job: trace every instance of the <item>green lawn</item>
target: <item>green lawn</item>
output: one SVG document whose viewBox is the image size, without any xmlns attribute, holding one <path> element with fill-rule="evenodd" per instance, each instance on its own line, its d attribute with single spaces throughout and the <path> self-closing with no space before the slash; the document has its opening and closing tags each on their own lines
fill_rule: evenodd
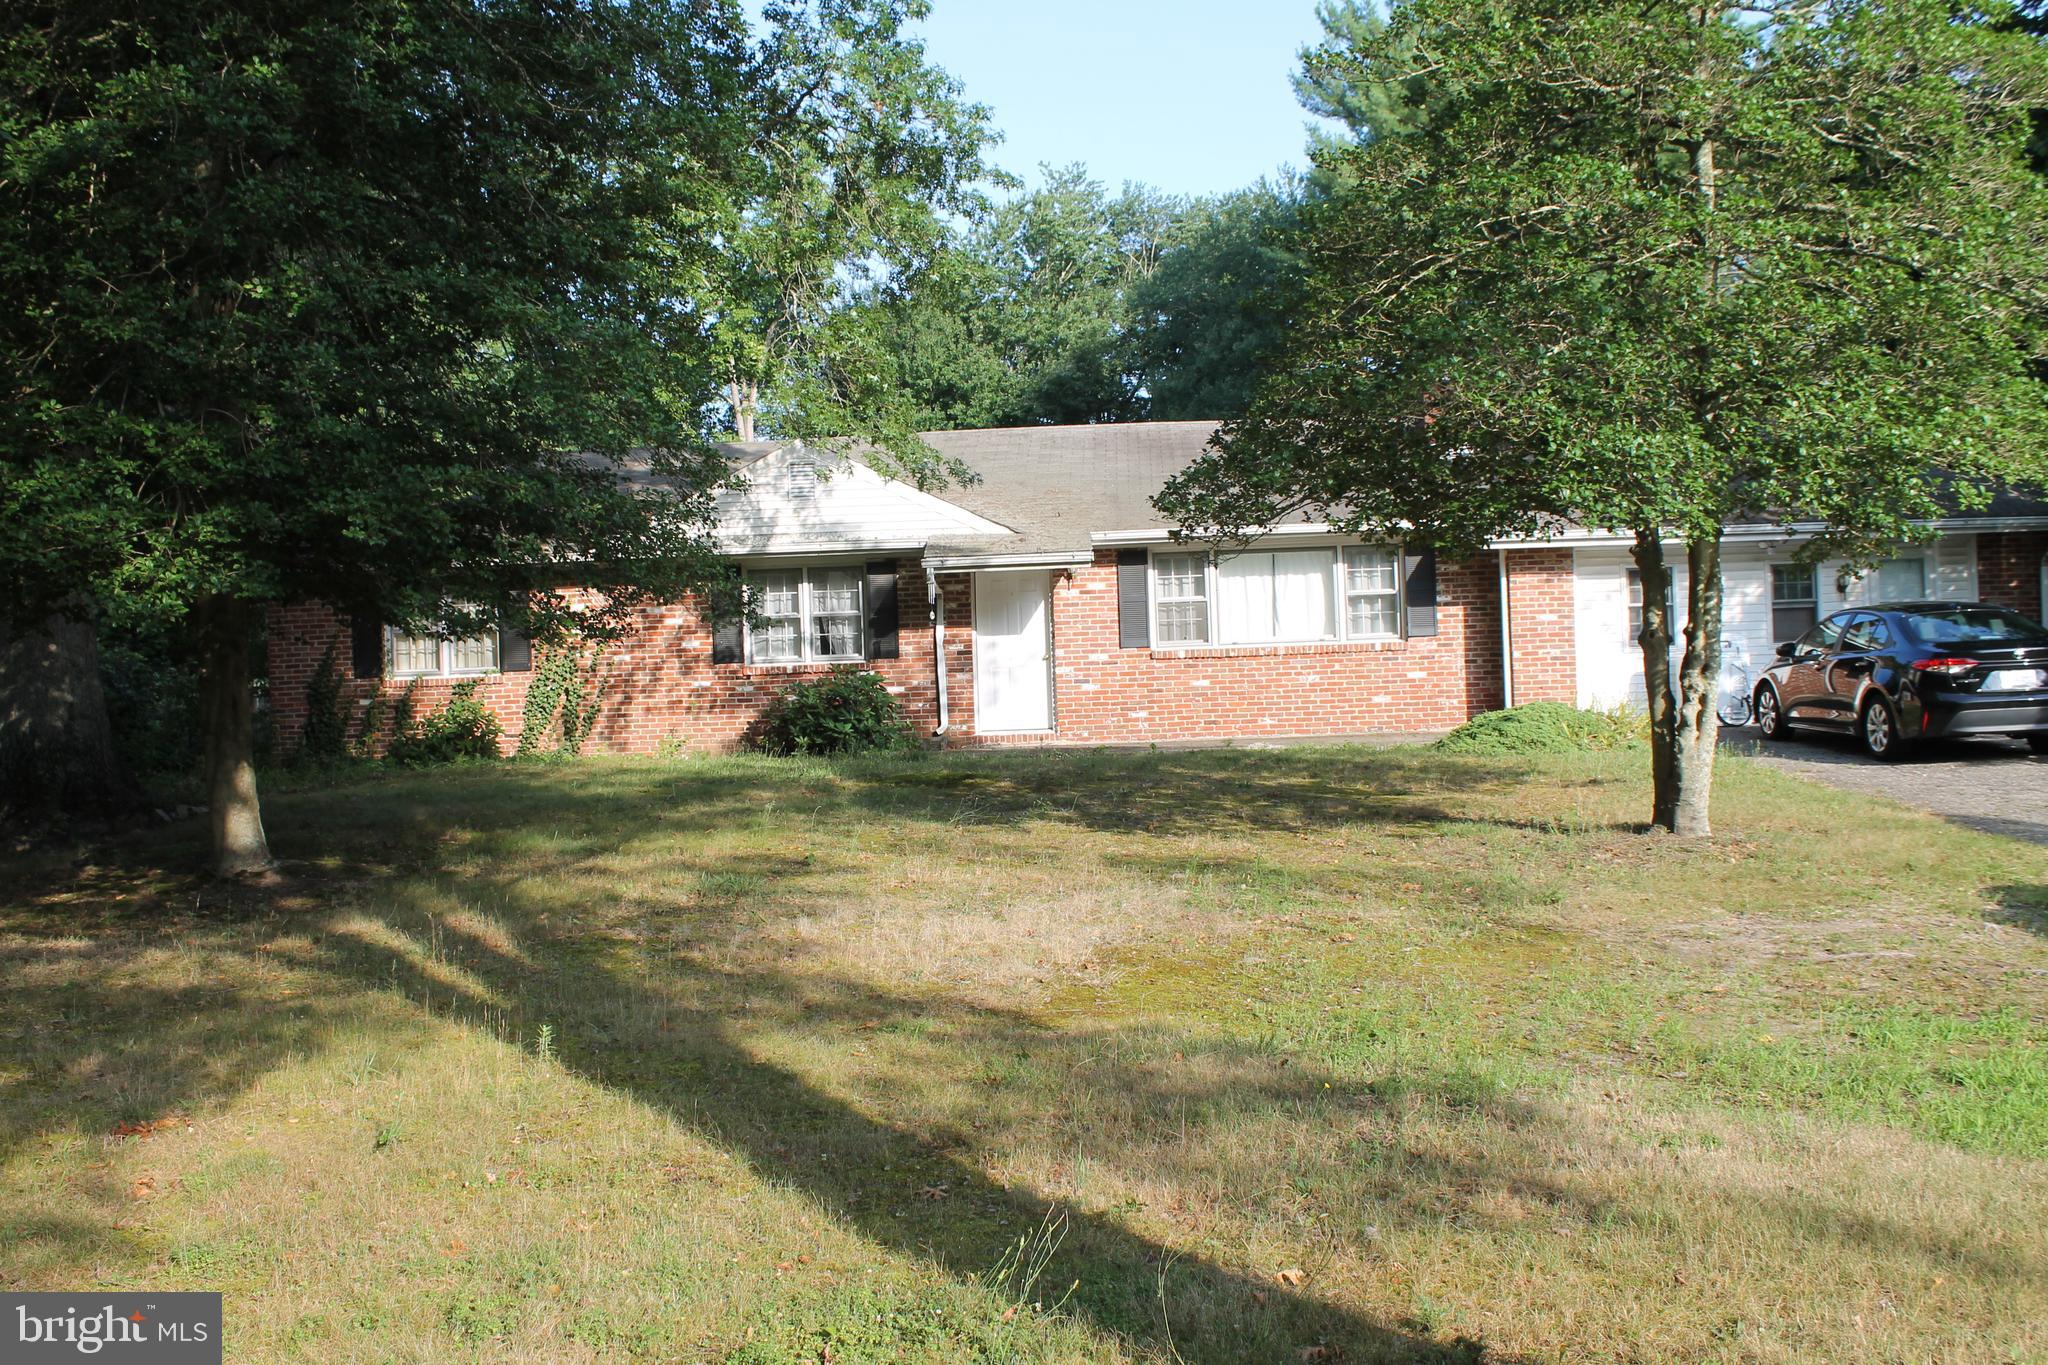
<svg viewBox="0 0 2048 1365">
<path fill-rule="evenodd" d="M 2048 853 L 1723 760 L 1716 841 L 1695 847 L 1635 832 L 1645 801 L 1641 754 L 1499 761 L 1406 748 L 1138 754 L 1011 753 L 825 763 L 672 759 L 352 775 L 273 794 L 268 822 L 292 876 L 278 891 L 225 893 L 192 876 L 198 830 L 183 825 L 96 850 L 0 863 L 0 1288 L 123 1286 L 226 1291 L 230 1359 L 1239 1360 L 2048 1360 Z"/>
</svg>

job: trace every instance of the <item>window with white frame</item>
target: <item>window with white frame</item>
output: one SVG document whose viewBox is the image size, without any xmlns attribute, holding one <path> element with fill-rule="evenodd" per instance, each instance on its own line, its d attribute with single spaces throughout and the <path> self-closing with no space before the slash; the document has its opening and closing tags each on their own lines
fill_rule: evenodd
<svg viewBox="0 0 2048 1365">
<path fill-rule="evenodd" d="M 1878 601 L 1900 601 L 1920 599 L 1927 595 L 1925 558 L 1916 557 L 1896 559 L 1880 565 L 1876 572 L 1876 596 Z"/>
<path fill-rule="evenodd" d="M 1199 552 L 1158 554 L 1154 559 L 1154 590 L 1157 619 L 1155 638 L 1161 644 L 1202 643 L 1208 640 L 1208 556 Z"/>
<path fill-rule="evenodd" d="M 1347 637 L 1353 639 L 1389 638 L 1398 635 L 1400 630 L 1399 563 L 1397 551 L 1383 546 L 1351 546 L 1343 549 L 1343 581 L 1345 600 L 1345 629 Z"/>
<path fill-rule="evenodd" d="M 748 660 L 754 663 L 844 662 L 861 660 L 865 655 L 864 572 L 859 566 L 824 566 L 820 567 L 758 570 L 746 574 L 750 600 L 761 621 L 748 627 Z"/>
<path fill-rule="evenodd" d="M 1796 641 L 1813 627 L 1817 619 L 1818 598 L 1816 568 L 1811 564 L 1792 563 L 1771 565 L 1771 616 L 1773 642 Z"/>
<path fill-rule="evenodd" d="M 1159 552 L 1152 557 L 1153 641 L 1160 645 L 1296 643 L 1396 638 L 1401 630 L 1399 551 L 1381 546 L 1325 547 L 1250 551 L 1213 558 L 1202 552 Z"/>
<path fill-rule="evenodd" d="M 1629 624 L 1628 638 L 1633 642 L 1639 639 L 1643 630 L 1644 610 L 1643 583 L 1640 570 L 1631 567 L 1627 572 L 1627 581 Z M 1674 571 L 1667 567 L 1665 571 L 1667 611 L 1675 613 L 1675 604 L 1672 600 L 1675 589 Z"/>
<path fill-rule="evenodd" d="M 457 676 L 488 673 L 500 667 L 499 636 L 495 630 L 460 639 L 411 635 L 387 628 L 387 648 L 392 676 L 402 677 Z"/>
</svg>

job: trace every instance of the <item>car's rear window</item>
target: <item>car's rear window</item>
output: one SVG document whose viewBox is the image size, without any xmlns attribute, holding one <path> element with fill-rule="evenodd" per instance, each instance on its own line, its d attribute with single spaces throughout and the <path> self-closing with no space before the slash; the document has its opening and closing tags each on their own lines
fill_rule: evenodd
<svg viewBox="0 0 2048 1365">
<path fill-rule="evenodd" d="M 1900 619 L 1910 637 L 1919 645 L 1943 648 L 1987 644 L 2022 645 L 2048 645 L 2048 628 L 2015 612 L 1995 607 L 1968 607 L 1949 610 L 1900 614 Z"/>
</svg>

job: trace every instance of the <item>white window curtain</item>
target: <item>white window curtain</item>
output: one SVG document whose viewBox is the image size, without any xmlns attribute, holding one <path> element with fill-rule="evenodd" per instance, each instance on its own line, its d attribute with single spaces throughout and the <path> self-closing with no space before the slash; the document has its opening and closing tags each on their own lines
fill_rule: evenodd
<svg viewBox="0 0 2048 1365">
<path fill-rule="evenodd" d="M 1325 549 L 1238 554 L 1219 561 L 1217 617 L 1219 641 L 1226 643 L 1253 643 L 1334 639 L 1333 582 L 1334 551 Z"/>
<path fill-rule="evenodd" d="M 433 636 L 415 636 L 386 628 L 390 672 L 395 676 L 434 676 L 490 673 L 499 667 L 499 635 L 494 629 L 472 637 L 451 640 Z"/>
<path fill-rule="evenodd" d="M 749 659 L 757 663 L 791 663 L 811 661 L 852 661 L 864 658 L 865 642 L 863 595 L 865 574 L 855 566 L 753 571 L 746 577 L 755 608 L 763 620 L 749 630 Z"/>
</svg>

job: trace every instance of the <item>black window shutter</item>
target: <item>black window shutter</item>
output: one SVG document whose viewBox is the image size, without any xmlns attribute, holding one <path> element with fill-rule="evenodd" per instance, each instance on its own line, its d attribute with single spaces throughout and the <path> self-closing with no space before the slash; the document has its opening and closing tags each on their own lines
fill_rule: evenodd
<svg viewBox="0 0 2048 1365">
<path fill-rule="evenodd" d="M 743 642 L 743 620 L 736 618 L 732 620 L 714 623 L 712 639 L 712 664 L 737 664 L 742 662 Z"/>
<path fill-rule="evenodd" d="M 526 672 L 532 670 L 532 647 L 530 639 L 523 634 L 510 628 L 500 628 L 499 636 L 500 671 L 505 672 Z"/>
<path fill-rule="evenodd" d="M 382 677 L 384 669 L 384 634 L 381 622 L 365 613 L 351 617 L 352 673 L 356 679 L 373 679 Z"/>
<path fill-rule="evenodd" d="M 1117 591 L 1120 648 L 1147 648 L 1150 644 L 1150 619 L 1148 577 L 1148 554 L 1145 549 L 1121 549 L 1117 553 Z"/>
<path fill-rule="evenodd" d="M 1438 634 L 1437 613 L 1438 596 L 1436 555 L 1434 549 L 1425 548 L 1417 550 L 1404 550 L 1406 633 L 1409 637 L 1432 636 Z"/>
<path fill-rule="evenodd" d="M 885 560 L 866 563 L 868 613 L 869 659 L 896 659 L 900 655 L 897 580 L 897 561 Z"/>
</svg>

